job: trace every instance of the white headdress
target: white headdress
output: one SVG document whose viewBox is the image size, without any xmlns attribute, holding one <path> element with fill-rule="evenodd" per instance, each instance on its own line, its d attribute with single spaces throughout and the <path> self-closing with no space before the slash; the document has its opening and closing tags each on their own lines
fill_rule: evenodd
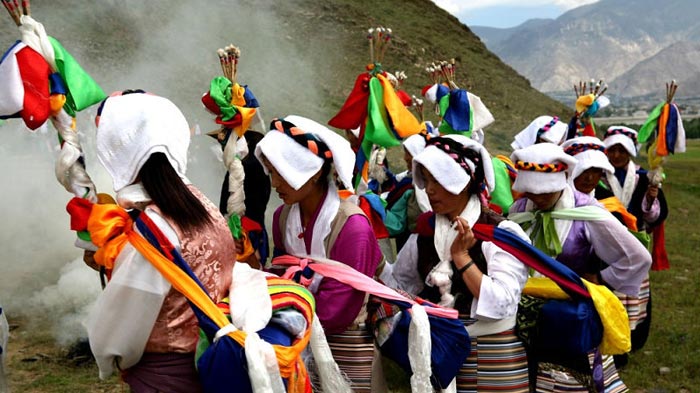
<svg viewBox="0 0 700 393">
<path fill-rule="evenodd" d="M 186 119 L 179 109 L 169 99 L 145 93 L 135 93 L 110 97 L 104 102 L 99 116 L 96 136 L 97 154 L 100 161 L 112 177 L 115 191 L 119 191 L 134 182 L 141 168 L 151 154 L 158 152 L 164 153 L 177 173 L 184 178 L 187 165 L 187 152 L 190 141 L 190 132 Z"/>
<path fill-rule="evenodd" d="M 604 143 L 606 148 L 610 148 L 616 144 L 620 144 L 628 151 L 631 156 L 637 156 L 637 131 L 625 126 L 610 126 L 604 136 Z"/>
<path fill-rule="evenodd" d="M 512 187 L 514 191 L 523 192 L 527 192 L 535 194 L 541 194 L 555 192 L 563 190 L 567 185 L 567 170 L 574 167 L 577 160 L 565 153 L 561 146 L 551 143 L 540 143 L 512 152 L 511 158 L 518 172 L 516 180 Z"/>
<path fill-rule="evenodd" d="M 537 143 L 538 138 L 545 142 L 550 142 L 556 144 L 560 144 L 569 129 L 566 123 L 559 121 L 558 117 L 546 116 L 540 116 L 535 119 L 524 129 L 514 136 L 514 141 L 510 146 L 515 150 L 521 149 Z"/>
<path fill-rule="evenodd" d="M 292 115 L 272 122 L 271 131 L 256 145 L 255 155 L 262 163 L 262 155 L 270 162 L 290 186 L 297 190 L 302 186 L 316 173 L 321 169 L 326 159 L 331 159 L 339 178 L 348 190 L 352 190 L 352 176 L 355 156 L 348 141 L 326 127 L 312 120 L 299 116 Z M 284 123 L 295 132 L 310 134 L 311 146 L 316 146 L 315 140 L 325 144 L 330 152 L 331 157 L 321 157 L 308 147 L 296 142 L 291 136 L 284 133 Z"/>
<path fill-rule="evenodd" d="M 459 194 L 468 185 L 471 180 L 470 174 L 445 151 L 437 146 L 428 145 L 422 152 L 413 158 L 413 171 L 414 181 L 417 187 L 421 188 L 425 188 L 424 179 L 419 169 L 419 165 L 424 166 L 446 190 L 455 195 Z M 480 158 L 489 192 L 493 191 L 495 184 L 495 177 L 490 155 L 483 145 L 465 136 L 459 135 L 446 135 L 441 138 L 454 140 L 466 148 L 474 151 L 478 153 Z M 472 174 L 475 169 L 475 163 L 467 159 L 467 164 Z"/>
<path fill-rule="evenodd" d="M 580 174 L 590 168 L 599 168 L 609 173 L 614 173 L 614 169 L 610 163 L 604 151 L 605 147 L 604 143 L 596 137 L 585 136 L 571 139 L 563 143 L 562 147 L 566 153 L 574 157 L 578 161 L 572 171 L 569 167 L 572 180 L 577 178 Z"/>
</svg>

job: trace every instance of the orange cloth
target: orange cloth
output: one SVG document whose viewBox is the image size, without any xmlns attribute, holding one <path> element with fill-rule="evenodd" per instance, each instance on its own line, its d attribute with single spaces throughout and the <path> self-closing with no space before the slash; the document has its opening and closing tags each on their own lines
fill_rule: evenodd
<svg viewBox="0 0 700 393">
<path fill-rule="evenodd" d="M 666 139 L 666 129 L 669 117 L 670 108 L 670 104 L 665 104 L 662 108 L 661 113 L 659 117 L 658 124 L 658 136 L 656 142 L 656 155 L 661 156 L 668 156 L 669 153 L 667 148 Z"/>
<path fill-rule="evenodd" d="M 605 209 L 612 213 L 619 213 L 622 217 L 624 223 L 629 230 L 636 232 L 638 231 L 637 226 L 637 220 L 635 216 L 628 212 L 626 208 L 622 204 L 618 198 L 613 196 L 613 197 L 606 198 L 598 201 L 605 207 Z"/>
<path fill-rule="evenodd" d="M 383 90 L 383 98 L 386 109 L 391 119 L 391 123 L 396 133 L 403 139 L 420 132 L 422 128 L 420 123 L 406 107 L 394 90 L 389 80 L 383 75 L 379 74 L 377 77 L 381 83 Z"/>
</svg>

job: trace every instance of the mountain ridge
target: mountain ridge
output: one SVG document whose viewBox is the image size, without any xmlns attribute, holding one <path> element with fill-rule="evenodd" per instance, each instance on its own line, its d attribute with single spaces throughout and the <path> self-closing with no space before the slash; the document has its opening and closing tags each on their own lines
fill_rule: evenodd
<svg viewBox="0 0 700 393">
<path fill-rule="evenodd" d="M 648 0 L 602 0 L 596 3 L 586 5 L 570 10 L 554 20 L 527 21 L 513 28 L 497 30 L 474 27 L 491 49 L 505 61 L 531 80 L 534 87 L 546 92 L 557 92 L 570 89 L 573 83 L 578 80 L 601 79 L 612 81 L 631 70 L 642 61 L 651 59 L 673 44 L 680 41 L 699 42 L 700 38 L 700 8 L 691 0 L 674 0 L 663 2 Z M 660 69 L 651 85 L 643 90 L 635 89 L 623 89 L 640 95 L 650 94 L 671 77 L 668 73 L 688 74 L 690 70 L 686 68 L 676 70 Z M 617 91 L 617 86 L 610 83 L 610 91 L 624 95 L 629 93 Z M 554 54 L 549 58 L 543 58 L 542 53 Z"/>
</svg>

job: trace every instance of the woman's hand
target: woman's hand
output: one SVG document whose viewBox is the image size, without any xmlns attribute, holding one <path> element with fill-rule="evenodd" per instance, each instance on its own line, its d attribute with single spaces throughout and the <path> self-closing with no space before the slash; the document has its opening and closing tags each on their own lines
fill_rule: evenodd
<svg viewBox="0 0 700 393">
<path fill-rule="evenodd" d="M 94 256 L 95 252 L 93 251 L 85 250 L 84 252 L 83 259 L 84 263 L 89 267 L 93 269 L 93 270 L 100 271 L 100 267 L 96 262 L 94 258 Z"/>
<path fill-rule="evenodd" d="M 654 201 L 657 197 L 658 195 L 659 189 L 658 185 L 654 185 L 650 184 L 647 189 L 646 195 L 646 199 L 647 207 L 650 208 Z"/>
<path fill-rule="evenodd" d="M 450 249 L 453 261 L 458 269 L 467 264 L 471 259 L 468 252 L 476 243 L 476 239 L 467 221 L 461 217 L 457 217 L 453 223 L 453 227 L 457 230 L 458 234 L 452 244 Z"/>
<path fill-rule="evenodd" d="M 242 238 L 240 239 L 234 239 L 234 242 L 237 256 L 239 256 L 243 254 L 244 248 L 244 242 Z"/>
</svg>

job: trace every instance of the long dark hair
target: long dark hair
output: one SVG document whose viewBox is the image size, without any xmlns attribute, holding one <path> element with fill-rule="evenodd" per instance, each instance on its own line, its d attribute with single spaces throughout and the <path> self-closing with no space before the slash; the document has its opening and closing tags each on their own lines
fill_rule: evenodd
<svg viewBox="0 0 700 393">
<path fill-rule="evenodd" d="M 152 153 L 140 170 L 139 175 L 140 181 L 152 200 L 162 212 L 166 216 L 170 218 L 187 234 L 195 229 L 212 223 L 210 215 L 198 198 L 193 195 L 172 166 L 164 153 Z"/>
<path fill-rule="evenodd" d="M 475 169 L 473 174 L 471 174 L 471 180 L 468 186 L 468 191 L 470 195 L 478 195 L 483 190 L 485 178 L 484 167 L 480 153 L 474 150 L 465 148 L 462 152 L 462 155 L 474 163 Z"/>
</svg>

